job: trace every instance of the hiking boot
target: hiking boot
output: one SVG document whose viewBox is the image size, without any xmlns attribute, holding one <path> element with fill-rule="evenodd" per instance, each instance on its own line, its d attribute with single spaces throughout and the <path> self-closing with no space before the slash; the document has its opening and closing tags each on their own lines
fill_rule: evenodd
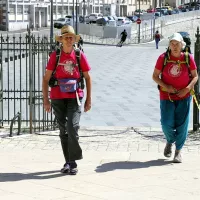
<svg viewBox="0 0 200 200">
<path fill-rule="evenodd" d="M 77 164 L 74 160 L 73 162 L 70 162 L 69 166 L 70 164 L 70 169 L 69 174 L 72 175 L 76 175 L 78 171 L 77 166 Z"/>
<path fill-rule="evenodd" d="M 173 162 L 176 163 L 182 163 L 182 159 L 181 152 L 180 150 L 176 150 L 175 153 Z"/>
<path fill-rule="evenodd" d="M 172 144 L 171 143 L 167 143 L 164 150 L 164 156 L 169 158 L 170 156 L 171 158 L 172 152 Z"/>
<path fill-rule="evenodd" d="M 61 173 L 69 173 L 70 171 L 70 167 L 69 163 L 65 163 L 62 169 L 61 168 Z"/>
</svg>

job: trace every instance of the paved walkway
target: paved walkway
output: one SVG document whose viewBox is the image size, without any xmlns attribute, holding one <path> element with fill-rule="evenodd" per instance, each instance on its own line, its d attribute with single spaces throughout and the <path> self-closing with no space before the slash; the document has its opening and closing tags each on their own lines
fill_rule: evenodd
<svg viewBox="0 0 200 200">
<path fill-rule="evenodd" d="M 59 139 L 58 132 L 49 132 L 41 134 L 24 134 L 20 136 L 15 136 L 11 138 L 7 137 L 8 131 L 0 129 L 0 200 L 7 200 L 99 200 L 179 200 L 200 200 L 200 135 L 190 135 L 186 144 L 183 150 L 183 164 L 173 164 L 172 159 L 164 159 L 163 152 L 165 142 L 163 135 L 159 128 L 159 103 L 156 87 L 151 78 L 152 72 L 156 57 L 166 48 L 165 44 L 156 52 L 154 44 L 143 47 L 124 47 L 121 49 L 114 47 L 105 48 L 105 47 L 86 48 L 89 60 L 92 64 L 93 89 L 93 108 L 90 113 L 83 114 L 81 123 L 80 138 L 80 143 L 83 150 L 83 160 L 78 161 L 79 173 L 75 176 L 62 175 L 59 171 L 64 162 Z M 117 85 L 119 79 L 122 84 L 118 87 L 112 87 Z M 125 87 L 127 85 L 133 88 L 131 91 Z M 109 77 L 113 81 L 109 82 Z M 134 128 L 138 126 L 144 128 Z M 151 56 L 147 55 L 151 52 Z M 112 74 L 113 70 L 116 74 Z"/>
<path fill-rule="evenodd" d="M 165 143 L 162 133 L 158 130 L 142 129 L 115 127 L 100 127 L 102 128 L 95 127 L 90 129 L 82 128 L 80 131 L 80 143 L 82 147 L 84 159 L 79 161 L 78 160 L 79 172 L 76 176 L 62 175 L 59 171 L 64 162 L 59 139 L 58 132 L 45 133 L 41 135 L 33 134 L 34 135 L 25 134 L 21 136 L 7 137 L 0 139 L 0 155 L 1 159 L 0 172 L 0 199 L 5 200 L 45 200 L 96 200 L 100 199 L 105 200 L 157 200 L 159 199 L 166 200 L 170 199 L 175 200 L 179 199 L 186 200 L 200 200 L 200 158 L 199 154 L 200 146 L 199 136 L 191 134 L 183 151 L 183 164 L 173 164 L 170 159 L 163 158 L 163 150 Z"/>
</svg>

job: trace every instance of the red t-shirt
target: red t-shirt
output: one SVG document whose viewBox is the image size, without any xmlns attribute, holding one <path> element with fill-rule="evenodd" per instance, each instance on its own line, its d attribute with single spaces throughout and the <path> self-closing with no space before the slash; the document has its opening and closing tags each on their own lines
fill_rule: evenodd
<svg viewBox="0 0 200 200">
<path fill-rule="evenodd" d="M 46 67 L 47 70 L 52 70 L 52 72 L 55 68 L 56 66 L 55 78 L 59 79 L 70 78 L 80 78 L 80 75 L 76 60 L 76 55 L 74 49 L 72 52 L 68 54 L 63 51 L 61 51 L 60 59 L 57 68 L 56 65 L 56 51 L 53 52 L 50 56 L 50 58 Z M 53 99 L 73 98 L 76 98 L 76 94 L 75 92 L 67 93 L 62 92 L 61 93 L 59 85 L 55 87 L 51 88 L 50 94 L 50 98 Z M 89 71 L 91 69 L 86 58 L 86 57 L 83 52 L 81 52 L 80 57 L 80 66 L 83 72 Z M 84 95 L 83 90 L 79 88 L 77 90 L 79 97 L 83 97 Z"/>
<path fill-rule="evenodd" d="M 180 68 L 179 65 L 177 63 L 173 63 L 171 62 L 167 63 L 163 70 L 162 75 L 162 80 L 165 84 L 172 85 L 175 89 L 179 90 L 184 88 L 187 87 L 190 81 L 189 75 L 189 70 L 192 71 L 193 70 L 197 69 L 193 56 L 190 53 L 190 66 L 188 71 L 188 67 L 186 63 L 184 63 L 180 64 Z M 161 71 L 163 66 L 165 53 L 164 53 L 160 55 L 157 61 L 155 68 Z M 180 61 L 185 61 L 185 57 L 184 53 L 181 53 L 181 55 L 179 58 L 173 57 L 175 56 L 170 55 L 170 58 L 167 60 Z M 160 91 L 160 99 L 163 100 L 169 100 L 169 98 L 168 93 L 161 90 Z M 190 93 L 187 94 L 187 95 L 181 98 L 174 94 L 169 96 L 173 100 L 180 100 L 188 97 L 189 95 L 190 97 Z"/>
</svg>

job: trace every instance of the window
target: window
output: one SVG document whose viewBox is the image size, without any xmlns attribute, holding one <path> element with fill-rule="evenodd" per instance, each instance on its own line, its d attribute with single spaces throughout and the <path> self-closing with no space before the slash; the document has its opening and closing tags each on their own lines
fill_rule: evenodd
<svg viewBox="0 0 200 200">
<path fill-rule="evenodd" d="M 53 6 L 53 14 L 56 14 L 56 6 Z"/>
<path fill-rule="evenodd" d="M 62 14 L 63 11 L 62 10 L 63 7 L 62 6 L 58 6 L 58 14 Z"/>
<path fill-rule="evenodd" d="M 29 6 L 24 6 L 24 14 L 29 14 Z"/>
<path fill-rule="evenodd" d="M 10 15 L 11 14 L 15 14 L 15 5 L 13 5 L 11 4 L 9 8 Z"/>
<path fill-rule="evenodd" d="M 64 14 L 68 14 L 68 7 L 66 6 L 64 6 L 63 9 Z"/>
<path fill-rule="evenodd" d="M 19 15 L 23 14 L 23 6 L 22 5 L 18 5 L 17 8 L 17 14 L 19 14 Z"/>
</svg>

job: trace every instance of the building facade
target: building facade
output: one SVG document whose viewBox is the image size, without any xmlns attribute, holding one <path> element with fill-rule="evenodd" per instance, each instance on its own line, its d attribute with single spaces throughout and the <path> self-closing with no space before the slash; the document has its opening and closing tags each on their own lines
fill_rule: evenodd
<svg viewBox="0 0 200 200">
<path fill-rule="evenodd" d="M 7 30 L 9 31 L 14 30 L 25 29 L 29 26 L 38 27 L 45 27 L 50 26 L 51 6 L 51 0 L 0 0 L 0 30 Z M 105 15 L 111 15 L 122 16 L 133 15 L 135 10 L 139 8 L 140 3 L 140 9 L 145 10 L 155 5 L 159 6 L 159 3 L 164 0 L 100 0 L 53 0 L 53 19 L 57 19 L 64 16 L 68 15 L 72 15 L 77 12 L 75 12 L 76 6 L 78 14 L 83 16 L 92 13 L 101 13 Z M 181 3 L 185 0 L 168 0 L 170 1 L 179 2 Z M 186 0 L 184 1 L 190 1 Z"/>
</svg>

